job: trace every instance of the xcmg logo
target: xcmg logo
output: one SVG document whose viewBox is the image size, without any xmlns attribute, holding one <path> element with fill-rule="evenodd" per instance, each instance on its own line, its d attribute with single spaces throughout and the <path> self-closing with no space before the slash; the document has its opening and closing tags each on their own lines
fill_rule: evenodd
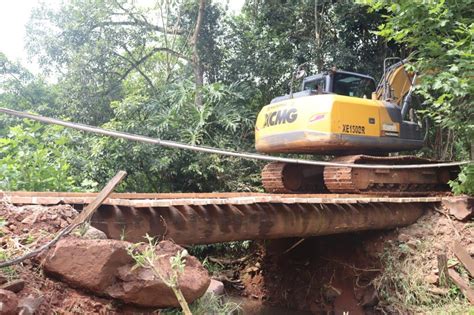
<svg viewBox="0 0 474 315">
<path fill-rule="evenodd" d="M 296 108 L 293 108 L 289 109 L 284 109 L 267 113 L 265 116 L 265 122 L 263 127 L 273 126 L 275 125 L 294 122 L 297 118 L 297 110 Z"/>
</svg>

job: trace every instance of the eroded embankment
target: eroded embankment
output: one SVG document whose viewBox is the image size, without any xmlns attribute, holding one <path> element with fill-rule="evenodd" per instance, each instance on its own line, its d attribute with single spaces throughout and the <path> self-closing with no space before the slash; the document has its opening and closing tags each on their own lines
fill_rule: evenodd
<svg viewBox="0 0 474 315">
<path fill-rule="evenodd" d="M 272 305 L 279 305 L 291 309 L 308 310 L 318 314 L 322 311 L 346 312 L 350 314 L 432 312 L 468 313 L 472 308 L 454 284 L 444 287 L 440 284 L 437 259 L 438 255 L 446 254 L 449 259 L 448 265 L 456 269 L 465 279 L 469 280 L 468 274 L 457 261 L 452 251 L 454 242 L 459 242 L 473 257 L 474 253 L 474 221 L 459 222 L 450 216 L 441 208 L 434 211 L 429 211 L 414 224 L 406 227 L 390 231 L 366 232 L 309 238 L 305 240 L 295 247 L 290 249 L 299 239 L 276 240 L 260 243 L 256 250 L 258 254 L 241 267 L 240 278 L 245 286 L 242 294 Z"/>
</svg>

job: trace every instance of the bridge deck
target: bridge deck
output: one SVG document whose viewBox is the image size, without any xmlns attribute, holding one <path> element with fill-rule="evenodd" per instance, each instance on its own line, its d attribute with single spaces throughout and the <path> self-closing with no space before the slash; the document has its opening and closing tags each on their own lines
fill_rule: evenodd
<svg viewBox="0 0 474 315">
<path fill-rule="evenodd" d="M 272 203 L 291 204 L 297 203 L 310 204 L 344 204 L 367 203 L 425 203 L 442 202 L 443 196 L 413 197 L 390 197 L 363 195 L 339 194 L 278 194 L 256 193 L 114 193 L 102 203 L 106 205 L 126 206 L 138 208 L 145 207 L 163 207 L 185 205 L 200 205 L 213 204 L 217 205 L 234 204 Z M 74 204 L 78 205 L 91 203 L 97 193 L 50 192 L 2 192 L 0 197 L 13 204 L 36 204 L 43 205 L 66 204 Z"/>
</svg>

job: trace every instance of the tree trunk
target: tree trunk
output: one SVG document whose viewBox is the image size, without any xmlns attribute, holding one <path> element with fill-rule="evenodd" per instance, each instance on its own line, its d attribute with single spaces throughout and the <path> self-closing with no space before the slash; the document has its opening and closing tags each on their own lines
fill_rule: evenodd
<svg viewBox="0 0 474 315">
<path fill-rule="evenodd" d="M 203 104 L 202 92 L 203 80 L 203 73 L 202 64 L 200 59 L 198 47 L 199 39 L 199 35 L 201 28 L 206 2 L 206 0 L 199 0 L 199 9 L 195 27 L 191 40 L 191 44 L 193 48 L 193 53 L 192 60 L 194 69 L 195 85 L 195 105 L 200 108 Z"/>
<path fill-rule="evenodd" d="M 320 13 L 318 10 L 319 2 L 319 0 L 315 0 L 314 7 L 314 21 L 315 25 L 314 26 L 315 54 L 315 62 L 317 66 L 317 71 L 320 72 L 323 70 L 324 63 L 323 56 L 322 38 L 321 37 L 322 34 L 321 29 L 321 22 L 320 15 L 323 9 L 322 8 Z"/>
</svg>

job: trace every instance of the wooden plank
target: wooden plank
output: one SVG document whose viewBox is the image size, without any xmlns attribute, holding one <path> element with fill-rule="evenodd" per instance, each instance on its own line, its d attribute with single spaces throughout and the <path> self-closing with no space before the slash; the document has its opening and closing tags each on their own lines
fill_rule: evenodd
<svg viewBox="0 0 474 315">
<path fill-rule="evenodd" d="M 78 216 L 72 221 L 71 225 L 76 225 L 81 223 L 88 219 L 93 213 L 109 196 L 115 188 L 120 181 L 128 174 L 124 171 L 119 171 L 107 184 L 96 197 L 93 201 L 86 206 L 84 210 L 80 212 Z"/>
<path fill-rule="evenodd" d="M 383 197 L 370 197 L 355 198 L 351 195 L 311 194 L 300 195 L 288 194 L 233 193 L 213 193 L 195 194 L 193 193 L 155 194 L 129 194 L 112 194 L 102 202 L 106 205 L 127 206 L 140 208 L 147 207 L 166 207 L 172 205 L 192 205 L 221 204 L 245 204 L 268 203 L 277 203 L 292 204 L 296 203 L 307 204 L 331 204 L 386 203 L 434 202 L 438 200 L 431 197 L 418 199 L 403 197 L 405 198 Z M 81 205 L 91 203 L 98 194 L 59 193 L 39 192 L 37 197 L 35 192 L 11 192 L 4 195 L 5 200 L 13 204 L 22 205 L 32 204 L 49 205 L 55 205 L 60 203 Z M 145 196 L 154 198 L 134 198 L 140 196 Z M 51 193 L 51 197 L 46 195 Z"/>
<path fill-rule="evenodd" d="M 343 194 L 280 194 L 258 193 L 252 192 L 248 193 L 234 192 L 218 192 L 214 193 L 112 193 L 110 196 L 111 199 L 130 199 L 134 200 L 138 199 L 145 200 L 176 199 L 212 199 L 254 197 L 264 198 L 262 197 L 289 199 L 289 202 L 294 202 L 294 199 L 322 198 L 329 202 L 341 200 L 345 203 L 347 198 L 355 203 L 362 200 L 365 202 L 430 202 L 437 202 L 442 200 L 442 197 L 421 197 L 417 198 L 407 197 L 385 197 L 365 195 Z M 66 198 L 71 198 L 71 200 L 78 200 L 82 199 L 89 200 L 96 197 L 98 193 L 64 192 L 36 192 L 15 191 L 11 192 L 2 192 L 1 197 L 9 198 L 14 198 L 22 202 L 36 198 L 44 197 L 45 199 L 41 198 L 41 200 L 49 201 L 54 200 L 63 200 Z"/>
<path fill-rule="evenodd" d="M 453 251 L 455 255 L 458 259 L 464 266 L 471 276 L 474 277 L 474 260 L 459 242 L 455 241 L 453 247 Z"/>
<path fill-rule="evenodd" d="M 449 268 L 448 272 L 451 279 L 460 289 L 469 302 L 474 305 L 474 289 L 470 288 L 468 283 L 454 270 Z"/>
</svg>

